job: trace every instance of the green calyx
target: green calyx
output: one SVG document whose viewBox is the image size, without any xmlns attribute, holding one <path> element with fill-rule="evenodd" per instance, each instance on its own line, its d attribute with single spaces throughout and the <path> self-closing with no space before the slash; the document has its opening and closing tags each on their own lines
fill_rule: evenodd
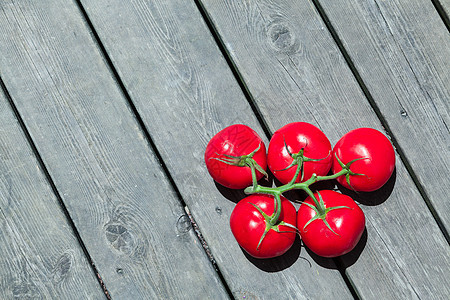
<svg viewBox="0 0 450 300">
<path fill-rule="evenodd" d="M 241 167 L 250 167 L 252 171 L 252 176 L 255 169 L 261 173 L 267 178 L 268 176 L 267 172 L 253 159 L 254 154 L 259 150 L 261 146 L 262 141 L 255 150 L 250 153 L 246 155 L 238 156 L 234 156 L 226 154 L 221 154 L 215 153 L 218 155 L 224 156 L 222 157 L 212 157 L 209 159 L 214 159 L 224 163 L 230 165 Z"/>
<path fill-rule="evenodd" d="M 303 181 L 304 177 L 304 162 L 313 161 L 320 161 L 326 159 L 330 154 L 330 153 L 325 157 L 324 158 L 316 159 L 309 158 L 305 156 L 304 157 L 304 153 L 305 147 L 302 147 L 298 153 L 292 153 L 286 143 L 286 141 L 284 141 L 285 148 L 288 153 L 293 159 L 293 160 L 290 165 L 283 169 L 279 170 L 280 171 L 284 171 L 289 169 L 294 166 L 297 166 L 297 169 L 293 179 L 292 178 L 292 183 L 294 183 L 297 179 L 301 171 L 300 181 Z"/>
<path fill-rule="evenodd" d="M 342 169 L 346 171 L 345 174 L 346 181 L 349 186 L 350 186 L 353 191 L 354 189 L 350 182 L 350 176 L 358 175 L 361 176 L 365 176 L 365 174 L 356 173 L 350 170 L 350 166 L 356 161 L 365 159 L 367 158 L 358 158 L 354 159 L 346 164 L 343 163 L 337 155 L 337 153 L 335 153 L 335 156 L 338 162 Z"/>
<path fill-rule="evenodd" d="M 322 197 L 318 191 L 317 193 L 319 197 L 319 201 L 317 203 L 317 199 L 313 198 L 312 198 L 315 203 L 315 205 L 310 204 L 305 202 L 302 204 L 306 205 L 316 212 L 315 216 L 313 217 L 304 225 L 303 230 L 311 223 L 316 220 L 320 219 L 324 222 L 328 229 L 334 233 L 334 234 L 338 235 L 331 227 L 326 219 L 327 214 L 331 211 L 337 209 L 342 209 L 344 208 L 351 209 L 350 207 L 344 206 L 325 207 L 325 205 Z"/>
<path fill-rule="evenodd" d="M 294 229 L 294 231 L 290 231 L 296 233 L 298 229 L 294 225 L 287 223 L 283 221 L 278 221 L 279 215 L 281 211 L 281 200 L 279 194 L 278 197 L 275 197 L 275 207 L 274 212 L 272 215 L 268 215 L 264 212 L 259 207 L 252 203 L 249 203 L 264 217 L 266 225 L 264 232 L 261 237 L 258 243 L 256 250 L 260 250 L 259 249 L 263 241 L 267 234 L 270 230 L 273 230 L 279 233 L 283 232 L 287 232 L 285 231 L 281 231 L 279 226 L 285 226 Z"/>
</svg>

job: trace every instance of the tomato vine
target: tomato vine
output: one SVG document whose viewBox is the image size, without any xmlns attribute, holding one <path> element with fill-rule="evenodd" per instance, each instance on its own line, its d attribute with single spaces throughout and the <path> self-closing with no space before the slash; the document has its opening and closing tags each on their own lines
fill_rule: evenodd
<svg viewBox="0 0 450 300">
<path fill-rule="evenodd" d="M 365 217 L 360 207 L 349 197 L 334 191 L 325 190 L 314 193 L 310 186 L 317 182 L 336 179 L 340 184 L 355 191 L 373 191 L 383 186 L 392 174 L 395 164 L 395 154 L 390 141 L 379 131 L 369 128 L 360 128 L 350 131 L 340 139 L 332 150 L 326 135 L 313 125 L 302 122 L 295 122 L 280 128 L 271 139 L 266 160 L 265 146 L 261 138 L 248 126 L 237 124 L 227 127 L 209 141 L 205 154 L 205 160 L 211 176 L 218 182 L 230 188 L 245 188 L 244 192 L 249 196 L 238 202 L 230 217 L 230 226 L 235 237 L 241 247 L 251 255 L 258 258 L 267 258 L 282 255 L 293 245 L 295 235 L 299 233 L 305 244 L 316 254 L 328 257 L 333 257 L 345 254 L 352 250 L 359 240 L 365 227 Z M 309 196 L 302 203 L 297 213 L 292 203 L 281 195 L 289 190 L 303 190 Z M 276 187 L 267 187 L 257 183 L 263 176 L 269 176 L 265 170 L 267 166 L 282 184 Z M 211 162 L 216 162 L 223 165 L 217 166 Z M 334 172 L 327 175 L 331 168 Z"/>
</svg>

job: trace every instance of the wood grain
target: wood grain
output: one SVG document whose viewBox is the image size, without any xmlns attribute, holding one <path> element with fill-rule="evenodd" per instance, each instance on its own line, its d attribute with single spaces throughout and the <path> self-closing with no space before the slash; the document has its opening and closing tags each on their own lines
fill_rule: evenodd
<svg viewBox="0 0 450 300">
<path fill-rule="evenodd" d="M 450 206 L 447 192 L 450 188 L 448 173 L 450 163 L 450 35 L 431 2 L 422 0 L 404 1 L 370 1 L 362 3 L 345 2 L 337 5 L 324 1 L 323 5 L 350 55 L 357 69 L 391 131 L 413 172 L 447 230 L 450 230 Z"/>
<path fill-rule="evenodd" d="M 236 201 L 244 197 L 242 193 L 230 191 L 215 185 L 206 170 L 203 156 L 207 142 L 213 135 L 226 126 L 236 123 L 244 123 L 252 127 L 266 140 L 264 132 L 226 64 L 194 3 L 190 1 L 133 1 L 131 5 L 118 0 L 111 6 L 109 1 L 81 1 L 86 10 L 141 116 L 182 195 L 198 224 L 231 291 L 236 298 L 258 299 L 277 297 L 288 299 L 310 299 L 320 297 L 327 298 L 350 299 L 351 295 L 332 260 L 319 261 L 329 268 L 323 268 L 297 242 L 288 254 L 278 259 L 259 261 L 246 256 L 236 243 L 229 229 L 229 217 Z"/>
<path fill-rule="evenodd" d="M 0 299 L 101 299 L 105 297 L 94 273 L 78 242 L 64 213 L 25 137 L 3 93 L 0 92 L 0 233 Z"/>
<path fill-rule="evenodd" d="M 307 1 L 217 1 L 203 0 L 202 4 L 264 118 L 272 131 L 292 121 L 305 121 L 318 125 L 327 135 L 333 144 L 348 130 L 359 127 L 372 127 L 384 131 L 379 120 L 354 77 L 344 58 L 313 4 Z M 448 244 L 401 160 L 397 154 L 396 173 L 387 186 L 379 192 L 365 195 L 356 195 L 344 190 L 360 202 L 367 218 L 367 243 L 351 255 L 341 258 L 351 281 L 362 298 L 389 298 L 399 299 L 422 298 L 441 298 L 449 294 L 449 269 L 444 267 L 450 263 Z M 371 51 L 381 51 L 381 46 L 373 43 Z M 340 20 L 345 23 L 353 19 L 340 15 Z M 370 60 L 365 51 L 361 50 L 360 56 Z M 358 26 L 349 22 L 349 26 L 358 32 Z M 446 131 L 441 128 L 437 130 L 441 136 Z M 392 74 L 384 74 L 384 79 L 388 80 Z M 356 13 L 354 19 L 363 18 Z M 417 157 L 405 155 L 412 160 Z M 441 188 L 431 183 L 432 188 Z"/>
<path fill-rule="evenodd" d="M 111 74 L 77 6 L 63 1 L 2 1 L 0 12 L 0 73 L 62 198 L 80 234 L 112 297 L 120 299 L 154 299 L 158 298 L 183 299 L 215 298 L 224 299 L 229 298 L 187 219 L 185 212 L 140 129 L 121 91 Z M 61 262 L 68 261 L 63 256 Z"/>
</svg>

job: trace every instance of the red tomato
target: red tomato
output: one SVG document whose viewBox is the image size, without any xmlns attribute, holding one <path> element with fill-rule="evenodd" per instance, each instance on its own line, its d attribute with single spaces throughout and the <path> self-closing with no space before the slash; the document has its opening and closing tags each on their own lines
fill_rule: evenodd
<svg viewBox="0 0 450 300">
<path fill-rule="evenodd" d="M 263 170 L 267 170 L 266 153 L 266 149 L 262 140 L 256 132 L 246 125 L 236 124 L 225 128 L 215 135 L 209 142 L 206 148 L 205 155 L 205 160 L 208 171 L 214 180 L 223 186 L 234 189 L 241 189 L 250 186 L 252 182 L 251 168 L 247 166 L 237 166 L 229 164 L 223 161 L 230 160 L 230 155 L 237 158 L 244 155 L 248 155 L 257 149 L 256 153 L 252 157 Z M 258 180 L 264 175 L 257 170 L 257 178 Z"/>
<path fill-rule="evenodd" d="M 291 181 L 295 174 L 297 166 L 289 167 L 294 160 L 291 154 L 296 154 L 304 147 L 304 157 L 320 160 L 316 161 L 305 161 L 303 167 L 303 181 L 308 180 L 314 172 L 320 176 L 326 175 L 330 171 L 332 161 L 331 154 L 331 145 L 328 139 L 322 131 L 313 125 L 305 122 L 294 122 L 286 125 L 275 132 L 270 141 L 268 149 L 268 155 L 267 159 L 269 168 L 277 179 L 282 183 L 286 184 Z M 300 174 L 296 182 L 300 182 L 302 175 Z"/>
<path fill-rule="evenodd" d="M 334 191 L 326 190 L 321 190 L 320 194 L 326 209 L 338 206 L 345 206 L 349 208 L 340 208 L 332 209 L 326 213 L 325 219 L 318 218 L 310 223 L 305 227 L 306 223 L 317 215 L 317 212 L 306 204 L 314 205 L 312 198 L 308 197 L 300 207 L 297 216 L 297 226 L 304 244 L 312 251 L 318 255 L 325 257 L 336 257 L 350 252 L 356 245 L 361 237 L 365 227 L 365 217 L 363 212 L 359 206 L 350 197 Z M 319 202 L 319 198 L 317 192 L 315 196 Z M 327 226 L 324 220 L 328 223 L 332 230 Z"/>
<path fill-rule="evenodd" d="M 365 175 L 349 175 L 350 186 L 345 175 L 337 178 L 338 182 L 344 186 L 359 191 L 369 192 L 379 189 L 388 181 L 392 174 L 395 166 L 395 155 L 393 147 L 388 138 L 380 132 L 371 128 L 358 128 L 347 133 L 338 141 L 333 150 L 333 162 L 332 169 L 334 174 L 343 169 L 336 158 L 336 154 L 340 161 L 345 165 L 355 159 L 360 159 L 350 164 L 350 170 L 355 173 Z"/>
<path fill-rule="evenodd" d="M 253 194 L 239 201 L 235 207 L 230 217 L 230 226 L 233 234 L 238 243 L 247 253 L 256 258 L 270 258 L 279 256 L 285 253 L 294 243 L 296 236 L 296 229 L 283 225 L 277 225 L 268 231 L 258 248 L 258 245 L 266 229 L 266 221 L 264 217 L 253 205 L 257 206 L 266 214 L 270 216 L 274 213 L 274 197 L 262 194 Z M 278 220 L 296 226 L 296 209 L 290 201 L 281 196 L 281 213 Z"/>
</svg>

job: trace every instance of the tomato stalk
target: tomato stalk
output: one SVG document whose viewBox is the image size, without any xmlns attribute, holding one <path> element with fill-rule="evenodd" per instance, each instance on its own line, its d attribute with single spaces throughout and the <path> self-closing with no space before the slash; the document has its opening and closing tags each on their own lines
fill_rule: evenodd
<svg viewBox="0 0 450 300">
<path fill-rule="evenodd" d="M 280 197 L 283 192 L 283 191 L 276 188 L 265 187 L 258 184 L 254 182 L 254 185 L 245 189 L 244 192 L 247 194 L 253 194 L 258 193 L 272 195 L 274 198 L 274 210 L 273 214 L 266 219 L 266 220 L 270 226 L 274 226 L 278 221 L 278 219 L 281 213 L 281 199 Z M 254 172 L 253 170 L 252 173 Z"/>
<path fill-rule="evenodd" d="M 273 214 L 269 216 L 258 209 L 264 217 L 266 221 L 266 230 L 261 238 L 261 243 L 268 231 L 275 226 L 281 213 L 281 203 L 280 196 L 285 192 L 295 189 L 303 190 L 310 196 L 314 203 L 314 206 L 306 203 L 305 204 L 311 207 L 316 213 L 305 225 L 305 227 L 313 221 L 321 218 L 325 224 L 332 232 L 336 234 L 331 228 L 326 220 L 326 216 L 329 211 L 336 209 L 349 208 L 345 206 L 326 207 L 318 192 L 319 198 L 318 200 L 309 186 L 319 181 L 322 181 L 335 179 L 341 176 L 346 176 L 348 181 L 349 175 L 365 175 L 352 172 L 349 167 L 356 161 L 364 158 L 355 159 L 346 164 L 343 164 L 336 155 L 336 157 L 341 165 L 342 170 L 334 174 L 326 176 L 319 176 L 315 173 L 307 180 L 303 182 L 295 183 L 303 167 L 303 163 L 307 161 L 303 155 L 303 151 L 300 151 L 294 159 L 297 163 L 297 169 L 294 176 L 290 182 L 284 185 L 275 188 L 262 186 L 257 183 L 255 167 L 254 165 L 249 165 L 252 171 L 253 185 L 243 190 L 247 194 L 253 194 L 258 193 L 271 195 L 274 197 L 275 207 Z M 295 165 L 291 164 L 290 168 Z"/>
</svg>

